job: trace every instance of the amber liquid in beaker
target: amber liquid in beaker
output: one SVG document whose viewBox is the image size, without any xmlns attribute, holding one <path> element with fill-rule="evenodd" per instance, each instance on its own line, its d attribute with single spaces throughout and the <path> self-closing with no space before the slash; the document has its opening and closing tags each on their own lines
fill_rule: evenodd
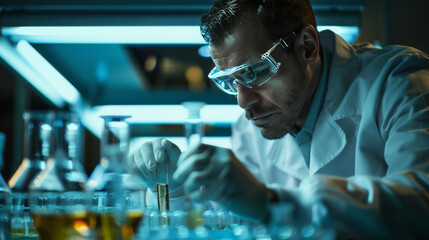
<svg viewBox="0 0 429 240">
<path fill-rule="evenodd" d="M 39 238 L 42 240 L 49 240 L 54 239 L 58 240 L 77 239 L 82 239 L 82 240 L 91 235 L 91 225 L 94 224 L 88 212 L 84 211 L 79 212 L 75 212 L 66 214 L 45 214 L 47 213 L 39 214 L 31 214 L 34 220 L 34 224 L 39 234 Z"/>
<path fill-rule="evenodd" d="M 143 217 L 143 211 L 127 211 L 125 215 L 121 216 L 111 212 L 107 213 L 95 213 L 93 217 L 94 217 L 96 224 L 96 228 L 98 232 L 99 238 L 97 239 L 108 240 L 130 240 L 134 239 L 134 236 L 138 229 L 139 224 Z"/>
</svg>

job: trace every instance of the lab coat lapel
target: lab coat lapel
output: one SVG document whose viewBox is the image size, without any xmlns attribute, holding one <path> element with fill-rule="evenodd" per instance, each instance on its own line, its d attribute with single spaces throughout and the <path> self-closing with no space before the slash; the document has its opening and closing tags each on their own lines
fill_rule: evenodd
<svg viewBox="0 0 429 240">
<path fill-rule="evenodd" d="M 336 121 L 343 118 L 349 117 L 356 114 L 356 108 L 352 106 L 354 101 L 352 96 L 346 94 L 346 91 L 352 82 L 356 75 L 359 67 L 355 50 L 343 40 L 331 32 L 327 31 L 322 36 L 325 40 L 324 51 L 328 51 L 332 54 L 332 58 L 329 69 L 329 75 L 328 86 L 324 106 L 319 115 L 313 134 L 310 153 L 310 164 L 309 175 L 311 176 L 338 156 L 344 148 L 347 142 L 345 132 Z"/>
<path fill-rule="evenodd" d="M 284 138 L 278 140 L 272 141 L 267 154 L 266 158 L 271 160 L 276 167 L 289 175 L 301 180 L 306 178 L 309 176 L 308 172 L 308 168 L 306 164 L 300 148 L 296 141 L 297 140 L 288 133 Z"/>
<path fill-rule="evenodd" d="M 323 108 L 320 114 L 315 128 L 311 145 L 310 156 L 310 163 L 309 176 L 314 175 L 317 171 L 337 157 L 344 148 L 346 144 L 346 137 L 344 132 L 334 119 L 327 109 L 328 108 Z"/>
</svg>

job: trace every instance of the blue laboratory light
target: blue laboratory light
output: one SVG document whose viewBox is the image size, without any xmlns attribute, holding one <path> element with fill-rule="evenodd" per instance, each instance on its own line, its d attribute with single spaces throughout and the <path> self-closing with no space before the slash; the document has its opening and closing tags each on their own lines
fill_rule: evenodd
<svg viewBox="0 0 429 240">
<path fill-rule="evenodd" d="M 28 80 L 36 87 L 43 84 L 50 88 L 57 93 L 62 97 L 64 101 L 71 105 L 79 103 L 81 96 L 77 89 L 59 72 L 25 40 L 20 40 L 16 46 L 17 50 L 20 54 L 27 62 L 30 65 L 35 69 L 37 69 L 37 74 L 43 78 L 30 77 Z"/>
<path fill-rule="evenodd" d="M 67 103 L 72 104 L 70 105 L 76 104 L 81 101 L 81 97 L 78 91 L 74 87 L 27 42 L 23 40 L 20 41 L 15 45 L 10 44 L 6 39 L 0 37 L 0 57 L 16 71 L 20 75 L 57 107 L 62 107 Z"/>
<path fill-rule="evenodd" d="M 3 36 L 7 36 L 14 41 L 25 40 L 31 43 L 105 43 L 128 44 L 206 44 L 201 35 L 199 26 L 54 26 L 23 26 L 21 27 L 3 27 L 1 31 Z M 349 42 L 354 42 L 359 34 L 359 27 L 355 26 L 318 26 L 319 31 L 330 29 L 342 37 Z"/>
<path fill-rule="evenodd" d="M 18 41 L 23 39 L 31 43 L 96 43 L 129 44 L 204 44 L 205 42 L 200 33 L 199 26 L 57 26 L 53 27 L 39 26 L 25 26 L 21 27 L 6 27 L 2 28 L 2 34 L 11 38 L 12 41 Z"/>
<path fill-rule="evenodd" d="M 353 44 L 359 35 L 360 31 L 359 27 L 355 26 L 319 26 L 317 27 L 318 31 L 328 30 L 328 29 L 332 31 L 340 36 L 346 41 Z"/>
<path fill-rule="evenodd" d="M 181 105 L 104 105 L 102 106 L 95 106 L 93 109 L 93 114 L 100 116 L 107 115 L 127 115 L 132 116 L 127 121 L 131 123 L 164 124 L 183 124 L 187 118 L 187 111 L 185 107 Z M 201 110 L 201 117 L 204 123 L 223 125 L 230 125 L 237 120 L 239 116 L 244 112 L 237 104 L 211 104 L 209 105 L 205 105 Z"/>
</svg>

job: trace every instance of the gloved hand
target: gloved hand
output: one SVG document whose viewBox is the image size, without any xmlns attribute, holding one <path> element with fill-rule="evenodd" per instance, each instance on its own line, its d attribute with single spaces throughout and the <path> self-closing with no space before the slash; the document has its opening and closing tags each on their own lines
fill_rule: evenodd
<svg viewBox="0 0 429 240">
<path fill-rule="evenodd" d="M 183 185 L 183 181 L 179 181 L 175 180 L 171 177 L 177 167 L 177 162 L 181 152 L 179 148 L 174 144 L 166 139 L 160 138 L 146 142 L 133 152 L 130 156 L 128 165 L 135 169 L 138 169 L 143 179 L 150 190 L 155 194 L 157 194 L 157 179 L 156 172 L 157 164 L 164 163 L 168 164 L 169 198 L 176 198 L 184 195 Z"/>
<path fill-rule="evenodd" d="M 173 179 L 178 182 L 184 182 L 185 191 L 191 199 L 195 201 L 212 200 L 216 201 L 230 210 L 246 218 L 262 221 L 266 216 L 268 212 L 269 196 L 269 190 L 251 174 L 243 164 L 237 160 L 233 153 L 227 149 L 204 144 L 200 144 L 191 148 L 187 151 L 181 154 L 178 163 L 178 167 L 176 171 L 173 175 Z"/>
</svg>

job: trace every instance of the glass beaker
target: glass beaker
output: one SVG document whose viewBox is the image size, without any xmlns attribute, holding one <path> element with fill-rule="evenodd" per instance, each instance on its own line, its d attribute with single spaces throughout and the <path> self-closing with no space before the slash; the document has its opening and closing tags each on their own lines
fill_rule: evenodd
<svg viewBox="0 0 429 240">
<path fill-rule="evenodd" d="M 53 112 L 41 111 L 26 111 L 23 115 L 24 125 L 23 148 L 23 160 L 19 167 L 8 182 L 9 186 L 12 190 L 12 213 L 10 221 L 11 223 L 11 239 L 24 237 L 29 238 L 37 238 L 38 236 L 34 226 L 33 221 L 29 214 L 28 196 L 29 186 L 37 174 L 44 169 L 46 165 L 46 161 L 49 156 L 50 149 L 51 133 L 52 129 L 51 124 L 53 116 Z"/>
<path fill-rule="evenodd" d="M 96 167 L 87 182 L 86 189 L 92 193 L 92 209 L 91 211 L 95 221 L 97 234 L 99 239 L 108 240 L 112 239 L 125 240 L 132 239 L 137 231 L 144 212 L 145 204 L 145 195 L 146 187 L 143 181 L 134 172 L 130 172 L 126 164 L 129 151 L 129 125 L 125 120 L 128 116 L 103 116 L 105 122 L 101 139 L 100 151 L 101 155 L 100 163 Z"/>
<path fill-rule="evenodd" d="M 54 116 L 51 123 L 51 150 L 45 168 L 34 179 L 30 187 L 29 200 L 30 198 L 30 211 L 41 240 L 52 239 L 66 240 L 67 239 L 85 239 L 92 236 L 91 228 L 91 221 L 88 210 L 89 206 L 89 196 L 84 190 L 84 185 L 86 181 L 86 175 L 78 159 L 80 151 L 80 122 L 77 114 L 69 112 L 55 112 Z"/>
<path fill-rule="evenodd" d="M 0 240 L 9 240 L 10 238 L 10 230 L 9 219 L 11 204 L 11 191 L 9 187 L 6 183 L 4 179 L 0 173 Z M 2 170 L 3 164 L 3 152 L 5 140 L 5 136 L 4 134 L 0 132 L 0 171 Z"/>
</svg>

